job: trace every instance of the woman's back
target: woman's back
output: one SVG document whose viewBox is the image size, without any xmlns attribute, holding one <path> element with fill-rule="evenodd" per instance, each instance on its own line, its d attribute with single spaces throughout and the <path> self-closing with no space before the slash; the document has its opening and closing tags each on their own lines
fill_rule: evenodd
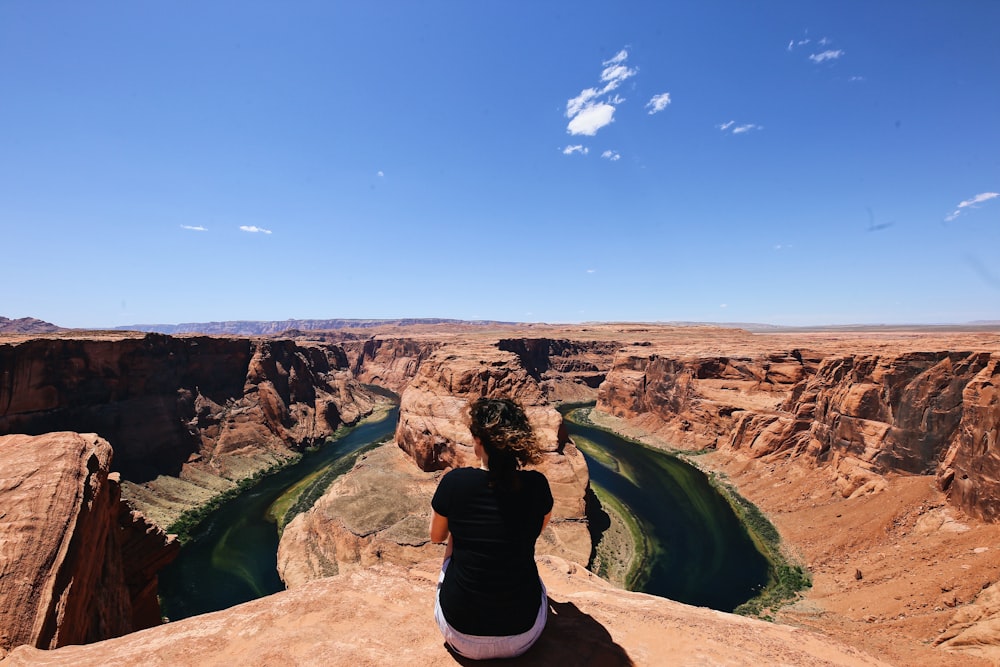
<svg viewBox="0 0 1000 667">
<path fill-rule="evenodd" d="M 431 505 L 437 513 L 448 518 L 448 525 L 454 540 L 454 550 L 440 593 L 441 607 L 449 623 L 458 631 L 474 635 L 498 636 L 517 634 L 530 628 L 536 617 L 541 587 L 534 560 L 534 545 L 553 502 L 547 479 L 539 472 L 520 470 L 516 472 L 516 490 L 492 485 L 486 471 L 474 468 L 460 468 L 451 471 L 442 478 Z"/>
</svg>

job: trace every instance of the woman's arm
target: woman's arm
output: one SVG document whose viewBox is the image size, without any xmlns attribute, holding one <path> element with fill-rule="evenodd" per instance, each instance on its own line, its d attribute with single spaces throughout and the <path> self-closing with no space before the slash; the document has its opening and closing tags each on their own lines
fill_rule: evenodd
<svg viewBox="0 0 1000 667">
<path fill-rule="evenodd" d="M 443 516 L 432 510 L 432 520 L 430 526 L 430 538 L 433 543 L 442 543 L 446 542 L 450 534 L 449 530 L 447 517 Z"/>
<path fill-rule="evenodd" d="M 439 543 L 447 542 L 446 550 L 444 556 L 445 560 L 451 556 L 453 549 L 453 540 L 448 527 L 448 519 L 432 510 L 432 519 L 430 527 L 430 537 L 432 542 Z"/>
</svg>

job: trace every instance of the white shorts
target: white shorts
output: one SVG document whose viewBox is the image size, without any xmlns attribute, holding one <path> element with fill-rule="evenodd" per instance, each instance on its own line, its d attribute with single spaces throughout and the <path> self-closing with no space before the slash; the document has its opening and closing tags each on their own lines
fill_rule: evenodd
<svg viewBox="0 0 1000 667">
<path fill-rule="evenodd" d="M 443 562 L 439 577 L 435 599 L 435 619 L 447 644 L 458 654 L 467 658 L 476 660 L 515 657 L 525 653 L 540 637 L 547 621 L 548 604 L 547 593 L 544 583 L 540 581 L 541 587 L 541 601 L 534 625 L 527 632 L 508 636 L 482 636 L 465 634 L 457 631 L 448 624 L 441 609 L 439 597 L 440 589 L 450 562 L 449 558 Z"/>
</svg>

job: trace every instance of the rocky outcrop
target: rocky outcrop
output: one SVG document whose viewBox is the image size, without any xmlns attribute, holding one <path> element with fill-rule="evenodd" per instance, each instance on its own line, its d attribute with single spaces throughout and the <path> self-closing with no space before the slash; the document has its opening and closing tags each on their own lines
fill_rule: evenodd
<svg viewBox="0 0 1000 667">
<path fill-rule="evenodd" d="M 41 338 L 0 346 L 0 433 L 38 434 L 56 430 L 94 432 L 111 442 L 115 452 L 114 467 L 127 481 L 154 487 L 140 502 L 153 504 L 167 493 L 154 482 L 158 477 L 194 479 L 200 488 L 213 486 L 209 479 L 233 480 L 246 477 L 287 457 L 302 446 L 329 437 L 341 423 L 351 423 L 371 411 L 375 398 L 353 379 L 347 367 L 335 365 L 347 357 L 331 347 L 272 340 L 224 339 L 204 337 L 176 338 L 151 333 L 143 337 L 97 338 Z M 164 513 L 166 523 L 184 507 Z"/>
<path fill-rule="evenodd" d="M 467 422 L 469 402 L 481 396 L 512 397 L 524 407 L 543 452 L 537 467 L 548 478 L 555 502 L 552 521 L 539 540 L 536 551 L 586 563 L 590 559 L 591 546 L 584 505 L 590 479 L 583 456 L 568 439 L 559 413 L 548 403 L 536 377 L 523 366 L 521 356 L 486 342 L 443 345 L 420 363 L 418 372 L 403 391 L 394 447 L 381 447 L 360 460 L 354 469 L 337 480 L 312 509 L 298 516 L 284 529 L 279 550 L 279 571 L 287 586 L 295 586 L 309 580 L 385 560 L 410 564 L 442 552 L 443 547 L 429 543 L 430 501 L 443 469 L 480 464 L 473 452 Z"/>
<path fill-rule="evenodd" d="M 343 345 L 350 359 L 350 365 L 356 378 L 363 382 L 374 384 L 389 389 L 399 395 L 416 374 L 422 363 L 437 349 L 443 344 L 439 341 L 408 338 L 373 338 L 367 340 L 354 342 L 345 342 Z"/>
<path fill-rule="evenodd" d="M 315 581 L 287 591 L 225 610 L 168 624 L 136 634 L 91 645 L 67 647 L 45 653 L 25 646 L 15 650 L 1 663 L 6 667 L 38 665 L 85 667 L 110 664 L 233 665 L 369 665 L 402 664 L 418 667 L 466 662 L 447 653 L 432 616 L 437 560 L 409 568 L 381 565 Z M 661 665 L 666 660 L 675 665 L 791 665 L 872 666 L 885 664 L 858 651 L 808 631 L 689 606 L 661 598 L 616 589 L 577 566 L 553 557 L 541 558 L 538 568 L 549 592 L 550 619 L 538 643 L 516 663 L 520 665 Z"/>
<path fill-rule="evenodd" d="M 656 433 L 680 449 L 696 450 L 720 445 L 729 440 L 738 420 L 744 413 L 776 415 L 796 386 L 814 371 L 820 360 L 817 354 L 802 350 L 756 356 L 672 357 L 655 348 L 634 344 L 620 351 L 599 393 L 597 409 L 640 424 L 651 433 Z"/>
<path fill-rule="evenodd" d="M 156 593 L 156 572 L 176 556 L 178 544 L 121 503 L 117 475 L 109 472 L 112 453 L 110 443 L 94 434 L 59 432 L 39 436 L 11 435 L 0 437 L 0 599 L 0 652 L 22 644 L 46 648 L 93 642 L 161 623 Z"/>
<path fill-rule="evenodd" d="M 661 349 L 632 346 L 621 352 L 600 391 L 598 408 L 662 438 L 678 449 L 718 448 L 739 450 L 753 457 L 804 456 L 833 467 L 836 487 L 844 497 L 883 489 L 885 473 L 934 474 L 953 502 L 971 514 L 994 522 L 1000 515 L 1000 458 L 995 447 L 1000 429 L 1000 402 L 996 388 L 1000 355 L 986 351 L 906 351 L 894 354 L 827 354 L 802 350 L 743 357 L 670 357 Z"/>
<path fill-rule="evenodd" d="M 937 646 L 990 660 L 995 665 L 1000 659 L 1000 605 L 1000 584 L 994 583 L 983 590 L 973 602 L 960 608 L 949 622 L 948 626 L 934 642 Z"/>
<path fill-rule="evenodd" d="M 991 521 L 1000 519 L 1000 399 L 1000 354 L 995 354 L 964 387 L 961 398 L 962 409 L 960 422 L 951 440 L 940 469 L 939 486 L 948 492 L 950 500 L 970 514 Z"/>
</svg>

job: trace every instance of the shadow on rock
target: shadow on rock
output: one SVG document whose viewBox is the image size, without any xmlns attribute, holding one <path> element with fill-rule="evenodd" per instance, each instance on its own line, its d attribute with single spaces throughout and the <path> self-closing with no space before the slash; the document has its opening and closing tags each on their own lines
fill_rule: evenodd
<svg viewBox="0 0 1000 667">
<path fill-rule="evenodd" d="M 560 603 L 549 598 L 549 617 L 544 631 L 537 643 L 524 655 L 514 659 L 472 660 L 448 651 L 458 664 L 469 667 L 509 666 L 520 665 L 526 666 L 559 664 L 586 667 L 631 667 L 635 665 L 624 648 L 617 644 L 603 625 L 591 616 L 581 611 L 571 602 Z"/>
</svg>

